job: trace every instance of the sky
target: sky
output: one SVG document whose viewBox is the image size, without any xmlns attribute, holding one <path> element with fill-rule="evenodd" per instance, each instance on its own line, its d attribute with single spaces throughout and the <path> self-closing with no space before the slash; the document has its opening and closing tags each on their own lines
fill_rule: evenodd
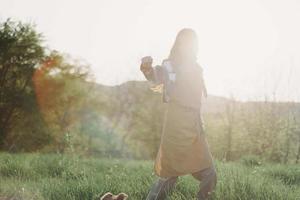
<svg viewBox="0 0 300 200">
<path fill-rule="evenodd" d="M 183 0 L 129 0 L 125 1 L 107 0 L 0 0 L 0 21 L 10 18 L 36 24 L 36 29 L 44 35 L 45 45 L 50 48 L 69 54 L 75 58 L 83 59 L 90 64 L 96 81 L 101 84 L 110 85 L 120 84 L 129 80 L 145 80 L 139 69 L 141 57 L 149 55 L 154 58 L 154 64 L 161 64 L 162 60 L 168 56 L 171 47 L 179 30 L 183 28 L 192 28 L 197 32 L 199 39 L 199 49 L 198 62 L 204 69 L 204 76 L 209 94 L 229 97 L 229 95 L 239 100 L 262 100 L 266 98 L 281 101 L 300 101 L 300 46 L 300 0 Z"/>
</svg>

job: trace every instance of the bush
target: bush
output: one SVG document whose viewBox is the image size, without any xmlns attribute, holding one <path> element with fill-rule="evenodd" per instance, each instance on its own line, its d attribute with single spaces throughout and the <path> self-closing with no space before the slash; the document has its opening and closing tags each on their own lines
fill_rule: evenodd
<svg viewBox="0 0 300 200">
<path fill-rule="evenodd" d="M 251 167 L 258 166 L 262 165 L 262 161 L 261 160 L 258 156 L 252 155 L 246 155 L 248 156 L 243 156 L 240 160 L 241 163 L 246 166 Z"/>
<path fill-rule="evenodd" d="M 300 167 L 296 165 L 285 166 L 283 165 L 273 165 L 266 168 L 265 173 L 267 175 L 268 175 L 273 178 L 281 180 L 284 184 L 289 185 L 300 185 Z"/>
</svg>

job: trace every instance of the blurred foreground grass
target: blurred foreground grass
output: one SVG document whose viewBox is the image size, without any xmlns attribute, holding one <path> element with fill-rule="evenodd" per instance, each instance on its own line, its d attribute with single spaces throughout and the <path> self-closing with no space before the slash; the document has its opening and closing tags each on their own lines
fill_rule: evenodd
<svg viewBox="0 0 300 200">
<path fill-rule="evenodd" d="M 39 199 L 60 200 L 88 200 L 97 199 L 98 195 L 110 191 L 114 193 L 124 192 L 129 194 L 129 200 L 144 200 L 151 185 L 156 178 L 152 172 L 153 163 L 150 161 L 141 161 L 110 159 L 82 158 L 76 156 L 58 155 L 30 154 L 14 154 L 0 153 L 0 200 Z M 218 185 L 213 199 L 218 200 L 295 200 L 300 199 L 300 166 L 292 165 L 275 165 L 270 164 L 256 165 L 248 165 L 243 162 L 229 163 L 217 162 L 216 166 L 218 174 Z M 198 188 L 198 182 L 190 176 L 185 176 L 180 178 L 174 191 L 168 198 L 174 200 L 193 200 Z"/>
</svg>

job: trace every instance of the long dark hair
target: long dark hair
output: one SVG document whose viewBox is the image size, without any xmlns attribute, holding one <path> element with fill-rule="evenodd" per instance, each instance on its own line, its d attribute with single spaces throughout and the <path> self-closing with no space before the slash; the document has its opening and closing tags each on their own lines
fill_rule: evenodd
<svg viewBox="0 0 300 200">
<path fill-rule="evenodd" d="M 187 28 L 183 29 L 177 34 L 176 39 L 172 48 L 169 55 L 169 60 L 176 66 L 183 64 L 187 62 L 195 62 L 197 61 L 198 47 L 198 40 L 196 32 L 192 29 Z"/>
</svg>

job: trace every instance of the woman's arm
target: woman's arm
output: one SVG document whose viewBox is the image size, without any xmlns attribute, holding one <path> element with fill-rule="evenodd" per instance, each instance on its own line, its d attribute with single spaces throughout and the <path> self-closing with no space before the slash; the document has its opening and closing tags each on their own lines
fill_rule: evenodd
<svg viewBox="0 0 300 200">
<path fill-rule="evenodd" d="M 152 66 L 152 60 L 150 60 L 150 58 L 153 59 L 150 57 L 151 58 L 147 57 L 144 57 L 142 60 L 142 62 L 140 66 L 140 69 L 143 73 L 145 77 L 148 81 L 153 81 L 154 79 L 154 70 Z"/>
<path fill-rule="evenodd" d="M 142 71 L 144 75 L 147 80 L 152 82 L 156 84 L 161 84 L 163 81 L 163 70 L 161 66 L 158 66 L 152 67 L 152 58 L 149 56 L 142 58 L 142 62 L 140 66 L 140 70 Z"/>
<path fill-rule="evenodd" d="M 203 76 L 202 77 L 203 91 L 203 95 L 206 99 L 207 97 L 208 96 L 206 87 L 205 82 Z"/>
<path fill-rule="evenodd" d="M 198 63 L 198 67 L 200 68 L 201 78 L 202 90 L 202 94 L 206 99 L 208 95 L 207 92 L 206 86 L 203 75 L 203 69 Z"/>
</svg>

